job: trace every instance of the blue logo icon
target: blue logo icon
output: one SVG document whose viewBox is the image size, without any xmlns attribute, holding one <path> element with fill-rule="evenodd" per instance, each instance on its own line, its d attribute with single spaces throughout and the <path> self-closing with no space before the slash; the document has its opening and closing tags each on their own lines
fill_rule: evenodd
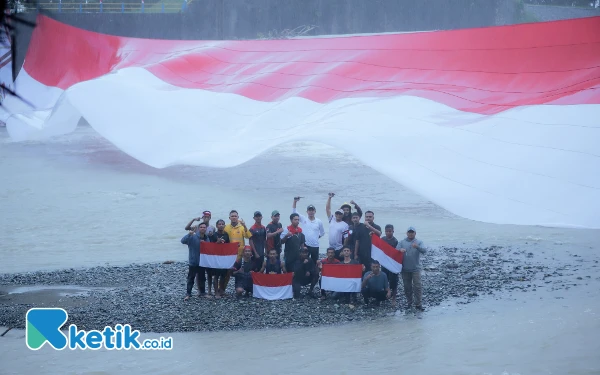
<svg viewBox="0 0 600 375">
<path fill-rule="evenodd" d="M 67 337 L 60 331 L 61 327 L 65 324 L 68 318 L 67 312 L 61 308 L 31 308 L 26 315 L 26 343 L 28 348 L 32 350 L 39 350 L 47 341 L 55 350 L 62 350 L 68 345 Z"/>
<path fill-rule="evenodd" d="M 128 324 L 117 324 L 113 327 L 107 326 L 102 330 L 79 330 L 75 324 L 70 325 L 66 334 L 60 330 L 69 318 L 66 310 L 59 308 L 31 308 L 26 315 L 26 346 L 32 350 L 39 350 L 47 341 L 53 349 L 61 350 L 67 347 L 72 350 L 79 349 L 83 350 L 87 349 L 96 350 L 101 348 L 121 350 L 171 350 L 173 346 L 173 337 L 160 337 L 156 339 L 140 340 L 140 331 L 134 329 Z"/>
</svg>

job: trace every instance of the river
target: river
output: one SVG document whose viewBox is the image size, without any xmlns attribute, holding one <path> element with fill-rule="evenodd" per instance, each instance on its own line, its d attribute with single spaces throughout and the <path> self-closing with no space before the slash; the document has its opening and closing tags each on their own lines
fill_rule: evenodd
<svg viewBox="0 0 600 375">
<path fill-rule="evenodd" d="M 179 243 L 185 224 L 206 209 L 213 211 L 213 219 L 226 218 L 230 209 L 237 209 L 248 223 L 257 208 L 266 216 L 274 209 L 281 211 L 284 224 L 294 196 L 302 196 L 299 207 L 315 204 L 318 216 L 325 222 L 325 205 L 328 191 L 335 191 L 334 205 L 353 199 L 364 209 L 373 209 L 378 225 L 395 224 L 397 238 L 410 225 L 417 227 L 417 236 L 431 246 L 474 247 L 496 245 L 529 249 L 540 262 L 557 265 L 577 255 L 582 259 L 581 266 L 564 276 L 574 283 L 569 289 L 538 288 L 535 292 L 509 292 L 479 298 L 475 303 L 463 305 L 454 300 L 428 310 L 421 319 L 400 314 L 382 320 L 320 328 L 218 333 L 173 333 L 174 350 L 166 352 L 80 351 L 54 351 L 46 346 L 36 353 L 26 348 L 21 330 L 13 330 L 0 340 L 0 373 L 36 374 L 49 373 L 98 374 L 130 373 L 177 374 L 188 372 L 212 374 L 229 373 L 320 373 L 349 374 L 370 372 L 428 374 L 600 374 L 600 273 L 597 266 L 600 230 L 572 229 L 486 224 L 459 218 L 410 191 L 344 153 L 323 145 L 306 143 L 282 145 L 236 168 L 218 169 L 179 166 L 159 170 L 147 167 L 119 151 L 87 126 L 80 126 L 74 133 L 41 142 L 12 143 L 3 127 L 0 133 L 0 274 L 100 265 L 187 259 L 187 250 Z M 225 158 L 237 151 L 231 148 L 214 157 Z"/>
</svg>

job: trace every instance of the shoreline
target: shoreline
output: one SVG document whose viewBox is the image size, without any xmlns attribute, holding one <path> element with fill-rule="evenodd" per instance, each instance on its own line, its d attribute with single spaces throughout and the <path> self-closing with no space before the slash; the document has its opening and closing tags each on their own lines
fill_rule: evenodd
<svg viewBox="0 0 600 375">
<path fill-rule="evenodd" d="M 394 315 L 399 310 L 403 313 L 405 300 L 400 279 L 396 307 L 388 300 L 379 307 L 364 307 L 360 297 L 356 305 L 343 305 L 330 297 L 325 301 L 305 297 L 299 300 L 266 301 L 254 297 L 237 299 L 233 295 L 233 281 L 228 286 L 226 299 L 198 298 L 194 289 L 191 301 L 184 302 L 187 263 L 167 261 L 160 263 L 133 264 L 125 266 L 114 266 L 7 274 L 0 274 L 0 326 L 21 329 L 25 327 L 25 313 L 31 307 L 63 307 L 70 314 L 66 325 L 75 324 L 81 329 L 100 329 L 120 323 L 128 323 L 141 332 L 155 332 L 226 331 L 255 329 L 311 327 L 377 319 Z M 480 296 L 515 290 L 525 292 L 539 288 L 563 289 L 572 286 L 560 271 L 571 264 L 549 265 L 535 259 L 535 254 L 519 248 L 490 246 L 483 248 L 462 249 L 455 247 L 432 248 L 422 260 L 423 306 L 428 309 L 449 300 L 455 300 L 457 304 L 467 304 L 476 300 Z M 316 284 L 315 295 L 320 290 Z"/>
</svg>

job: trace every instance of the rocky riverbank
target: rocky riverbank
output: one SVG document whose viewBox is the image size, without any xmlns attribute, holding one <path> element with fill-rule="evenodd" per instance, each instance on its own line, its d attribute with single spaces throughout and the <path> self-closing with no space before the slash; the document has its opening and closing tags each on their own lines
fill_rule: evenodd
<svg viewBox="0 0 600 375">
<path fill-rule="evenodd" d="M 81 329 L 102 329 L 107 325 L 130 323 L 133 328 L 146 332 L 208 331 L 316 326 L 375 319 L 393 314 L 405 304 L 400 280 L 398 306 L 387 302 L 378 307 L 366 307 L 359 301 L 357 305 L 345 305 L 330 299 L 325 301 L 309 298 L 298 300 L 269 301 L 252 298 L 237 299 L 231 296 L 233 282 L 231 280 L 227 298 L 215 299 L 194 297 L 189 301 L 183 302 L 188 264 L 173 262 L 140 264 L 121 267 L 97 267 L 89 269 L 68 269 L 57 271 L 0 275 L 0 326 L 24 328 L 26 310 L 33 307 L 64 307 L 70 315 L 67 325 L 73 323 Z M 534 291 L 538 288 L 562 289 L 572 286 L 562 275 L 561 270 L 570 265 L 551 266 L 535 259 L 536 255 L 525 250 L 494 246 L 480 249 L 439 248 L 431 250 L 423 259 L 423 306 L 428 309 L 450 299 L 462 304 L 471 302 L 480 296 L 505 290 Z"/>
</svg>

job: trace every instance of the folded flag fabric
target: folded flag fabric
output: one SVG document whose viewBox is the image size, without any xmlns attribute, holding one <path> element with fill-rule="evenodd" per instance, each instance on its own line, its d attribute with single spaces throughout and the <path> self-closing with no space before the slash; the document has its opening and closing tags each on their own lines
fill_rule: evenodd
<svg viewBox="0 0 600 375">
<path fill-rule="evenodd" d="M 232 267 L 237 259 L 238 251 L 238 243 L 223 243 L 201 242 L 200 249 L 200 259 L 199 266 L 204 267 L 218 269 L 228 269 Z"/>
<path fill-rule="evenodd" d="M 321 273 L 321 289 L 330 291 L 341 292 L 361 292 L 362 264 L 353 264 L 349 265 L 341 264 L 324 264 Z"/>
<path fill-rule="evenodd" d="M 371 258 L 380 262 L 381 266 L 385 267 L 388 270 L 393 273 L 400 273 L 402 269 L 402 265 L 403 259 L 404 254 L 387 243 L 376 235 L 373 234 L 371 237 L 372 246 L 371 253 Z"/>
<path fill-rule="evenodd" d="M 288 299 L 293 297 L 292 283 L 293 273 L 279 274 L 266 274 L 254 272 L 252 273 L 253 287 L 253 297 L 269 300 Z"/>
</svg>

